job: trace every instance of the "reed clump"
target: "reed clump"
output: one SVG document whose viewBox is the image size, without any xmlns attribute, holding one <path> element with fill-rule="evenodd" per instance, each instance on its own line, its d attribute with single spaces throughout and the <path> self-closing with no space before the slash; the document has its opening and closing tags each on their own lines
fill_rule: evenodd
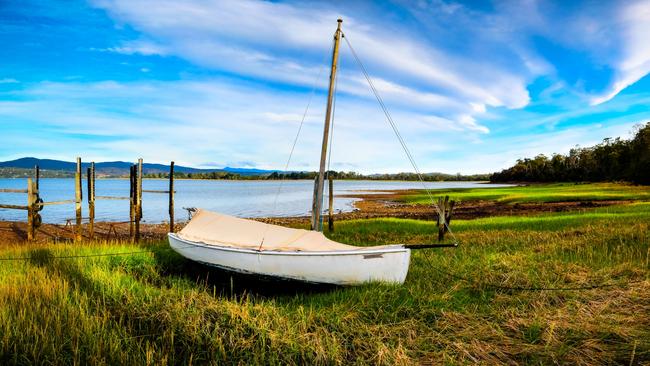
<svg viewBox="0 0 650 366">
<path fill-rule="evenodd" d="M 286 283 L 265 282 L 217 271 L 188 261 L 169 250 L 165 242 L 137 246 L 118 241 L 75 244 L 0 244 L 0 259 L 28 258 L 0 261 L 0 364 L 368 364 L 474 363 L 497 364 L 640 364 L 650 361 L 650 202 L 577 212 L 520 217 L 500 217 L 454 222 L 452 229 L 461 245 L 456 249 L 413 251 L 410 273 L 403 287 L 375 283 L 353 288 L 312 287 Z M 332 239 L 359 245 L 387 243 L 430 243 L 437 239 L 436 223 L 412 220 L 378 219 L 338 222 Z M 132 253 L 113 256 L 95 256 L 112 253 Z"/>
</svg>

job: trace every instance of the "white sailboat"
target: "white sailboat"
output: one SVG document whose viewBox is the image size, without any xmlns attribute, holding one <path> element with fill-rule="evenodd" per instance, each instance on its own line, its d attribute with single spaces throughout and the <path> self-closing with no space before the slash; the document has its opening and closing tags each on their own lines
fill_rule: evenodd
<svg viewBox="0 0 650 366">
<path fill-rule="evenodd" d="M 424 245 L 414 246 L 401 244 L 361 247 L 343 244 L 327 239 L 320 230 L 324 180 L 336 74 L 340 41 L 343 35 L 339 18 L 334 40 L 329 87 L 319 171 L 314 198 L 312 214 L 312 230 L 294 229 L 202 210 L 198 211 L 181 232 L 168 234 L 170 246 L 181 255 L 191 260 L 235 272 L 260 275 L 316 283 L 343 285 L 353 285 L 376 281 L 401 284 L 407 276 L 412 248 L 428 248 L 452 245 Z"/>
<path fill-rule="evenodd" d="M 308 282 L 344 285 L 360 284 L 365 282 L 378 281 L 396 283 L 403 283 L 407 275 L 410 258 L 410 250 L 401 245 L 393 245 L 369 247 L 359 247 L 338 243 L 328 239 L 320 232 L 301 229 L 293 229 L 201 210 L 199 210 L 185 228 L 176 234 L 169 233 L 170 246 L 177 252 L 190 260 L 236 272 L 261 275 Z"/>
</svg>

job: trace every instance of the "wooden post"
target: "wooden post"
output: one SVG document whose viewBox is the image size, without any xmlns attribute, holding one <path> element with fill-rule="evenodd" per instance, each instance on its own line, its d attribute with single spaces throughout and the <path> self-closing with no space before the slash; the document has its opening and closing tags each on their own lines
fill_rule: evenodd
<svg viewBox="0 0 650 366">
<path fill-rule="evenodd" d="M 87 174 L 87 194 L 89 222 L 88 223 L 88 235 L 92 240 L 93 234 L 93 210 L 91 207 L 91 202 L 92 190 L 91 186 L 92 184 L 91 179 L 92 181 L 91 167 L 88 167 L 86 172 Z"/>
<path fill-rule="evenodd" d="M 170 224 L 169 228 L 169 232 L 174 233 L 174 161 L 172 161 L 170 165 L 169 182 L 169 224 Z"/>
<path fill-rule="evenodd" d="M 129 235 L 131 242 L 135 242 L 135 198 L 136 196 L 135 191 L 136 184 L 135 179 L 135 175 L 136 169 L 134 164 L 130 168 L 130 193 L 129 197 L 130 209 L 129 231 Z"/>
<path fill-rule="evenodd" d="M 136 178 L 136 205 L 135 236 L 135 241 L 138 242 L 140 241 L 140 221 L 142 218 L 142 179 L 143 169 L 142 171 L 143 160 L 142 158 L 138 159 Z"/>
<path fill-rule="evenodd" d="M 89 217 L 89 221 L 88 230 L 89 236 L 92 240 L 94 237 L 94 229 L 95 207 L 95 171 L 95 164 L 93 161 L 90 166 L 87 170 L 87 193 L 88 197 Z"/>
<path fill-rule="evenodd" d="M 81 179 L 82 181 L 81 164 L 81 159 L 82 158 L 78 157 L 75 175 L 75 204 L 76 222 L 75 241 L 81 241 L 82 237 L 82 186 Z"/>
<path fill-rule="evenodd" d="M 318 231 L 319 229 L 319 223 L 318 223 L 313 219 L 316 215 L 315 211 L 317 210 L 317 203 L 316 205 L 318 186 L 318 176 L 316 176 L 315 179 L 314 184 L 314 188 L 312 204 L 312 215 L 311 230 Z"/>
<path fill-rule="evenodd" d="M 333 184 L 333 180 L 332 176 L 328 174 L 329 201 L 328 218 L 328 228 L 330 232 L 334 231 L 333 207 L 334 197 Z"/>
<path fill-rule="evenodd" d="M 35 165 L 34 170 L 34 181 L 28 178 L 28 241 L 35 240 L 36 228 L 40 223 L 35 222 L 40 218 L 39 212 L 42 207 L 35 206 L 38 202 L 39 195 L 40 175 L 40 169 L 38 165 Z"/>
<path fill-rule="evenodd" d="M 35 234 L 34 219 L 35 213 L 36 215 L 35 208 L 35 200 L 34 187 L 35 189 L 34 183 L 31 178 L 27 178 L 27 188 L 28 192 L 27 203 L 28 225 L 27 230 L 27 237 L 28 241 L 34 240 Z"/>
<path fill-rule="evenodd" d="M 455 205 L 455 201 L 450 201 L 449 196 L 445 196 L 444 201 L 442 197 L 438 198 L 438 207 L 440 211 L 438 214 L 437 222 L 438 230 L 438 241 L 444 241 L 444 235 L 448 232 L 448 228 L 451 222 L 453 209 Z"/>
<path fill-rule="evenodd" d="M 35 186 L 38 191 L 40 188 L 40 170 L 39 165 L 35 165 Z"/>
</svg>

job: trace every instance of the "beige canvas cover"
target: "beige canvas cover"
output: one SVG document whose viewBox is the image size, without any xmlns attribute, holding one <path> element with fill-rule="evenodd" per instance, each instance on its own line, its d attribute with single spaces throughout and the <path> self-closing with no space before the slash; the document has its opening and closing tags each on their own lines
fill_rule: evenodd
<svg viewBox="0 0 650 366">
<path fill-rule="evenodd" d="M 335 251 L 369 249 L 369 247 L 360 247 L 343 244 L 330 240 L 324 236 L 321 232 L 289 228 L 212 212 L 204 210 L 199 210 L 185 227 L 177 234 L 180 238 L 190 241 L 223 246 L 258 250 L 262 244 L 261 250 L 288 251 Z"/>
</svg>

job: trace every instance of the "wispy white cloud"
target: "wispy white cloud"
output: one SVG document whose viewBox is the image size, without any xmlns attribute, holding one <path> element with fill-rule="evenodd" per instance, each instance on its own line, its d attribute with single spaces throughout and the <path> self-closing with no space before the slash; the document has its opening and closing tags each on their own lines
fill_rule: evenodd
<svg viewBox="0 0 650 366">
<path fill-rule="evenodd" d="M 573 89 L 572 94 L 581 94 L 585 101 L 592 105 L 597 105 L 609 101 L 628 87 L 647 75 L 650 71 L 650 48 L 647 41 L 647 26 L 650 21 L 650 0 L 632 0 L 617 2 L 575 2 L 570 4 L 558 2 L 526 1 L 522 2 L 512 1 L 499 2 L 496 17 L 509 19 L 512 28 L 522 36 L 513 40 L 521 52 L 535 54 L 534 44 L 530 45 L 532 37 L 540 37 L 555 45 L 560 45 L 570 52 L 583 55 L 584 59 L 580 68 L 593 69 L 595 73 L 591 80 L 578 80 L 575 84 L 559 79 L 566 89 Z M 557 65 L 549 64 L 547 60 L 535 58 L 530 70 L 538 68 L 540 74 L 558 76 L 555 71 L 572 66 L 561 63 Z M 599 82 L 611 76 L 610 81 L 601 86 Z M 608 76 L 602 70 L 611 69 L 613 74 Z M 595 85 L 584 89 L 585 81 Z M 561 60 L 564 55 L 554 55 Z"/>
<path fill-rule="evenodd" d="M 634 2 L 623 7 L 616 16 L 621 30 L 621 38 L 623 49 L 621 57 L 614 65 L 616 68 L 616 74 L 610 90 L 602 95 L 594 97 L 591 101 L 592 106 L 609 101 L 630 85 L 634 84 L 650 72 L 650 42 L 648 42 L 648 32 L 650 21 L 650 1 L 644 0 Z"/>
<path fill-rule="evenodd" d="M 139 54 L 147 56 L 154 55 L 166 56 L 169 52 L 161 45 L 157 43 L 151 41 L 143 40 L 135 40 L 133 41 L 127 41 L 119 46 L 112 47 L 103 49 L 99 49 L 99 51 L 104 51 L 113 52 L 131 55 L 132 54 Z"/>
<path fill-rule="evenodd" d="M 377 23 L 371 18 L 343 8 L 340 12 L 325 4 L 282 3 L 246 0 L 235 2 L 185 0 L 159 7 L 146 0 L 98 0 L 93 3 L 108 12 L 118 22 L 127 24 L 141 32 L 148 41 L 136 40 L 115 46 L 114 51 L 127 53 L 138 52 L 147 55 L 159 50 L 158 54 L 181 57 L 203 67 L 230 71 L 246 76 L 304 86 L 310 85 L 329 49 L 336 18 L 344 17 L 344 31 L 370 69 L 377 86 L 388 101 L 420 108 L 427 106 L 429 114 L 455 121 L 459 126 L 482 125 L 477 118 L 488 107 L 522 108 L 529 103 L 530 97 L 526 86 L 528 77 L 514 72 L 506 65 L 494 64 L 488 59 L 474 60 L 471 54 L 449 52 L 419 38 L 408 29 Z M 347 83 L 341 80 L 340 91 L 369 96 L 363 80 L 357 76 Z M 547 66 L 542 61 L 530 54 L 526 62 L 533 68 L 541 69 Z M 351 67 L 356 67 L 344 52 L 342 56 Z M 484 125 L 476 131 L 488 131 Z"/>
</svg>

